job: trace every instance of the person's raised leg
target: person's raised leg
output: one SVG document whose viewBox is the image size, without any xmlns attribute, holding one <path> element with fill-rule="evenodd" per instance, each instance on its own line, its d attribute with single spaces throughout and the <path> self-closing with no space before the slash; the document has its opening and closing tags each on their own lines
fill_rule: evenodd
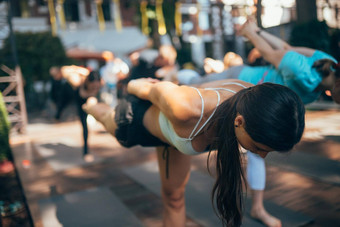
<svg viewBox="0 0 340 227">
<path fill-rule="evenodd" d="M 281 221 L 267 212 L 264 206 L 263 201 L 264 192 L 266 176 L 265 164 L 264 159 L 257 155 L 249 151 L 247 153 L 248 156 L 247 173 L 248 182 L 251 189 L 252 201 L 251 213 L 250 213 L 252 217 L 262 222 L 266 225 L 272 227 L 282 227 Z"/>
<path fill-rule="evenodd" d="M 184 227 L 186 222 L 185 199 L 184 195 L 185 191 L 185 187 L 189 179 L 190 175 L 190 170 L 191 156 L 185 155 L 180 152 L 172 147 L 165 148 L 163 147 L 157 147 L 157 151 L 159 167 L 160 174 L 162 186 L 162 196 L 164 208 L 163 209 L 163 222 L 165 227 Z M 163 149 L 168 149 L 168 164 L 167 166 L 166 151 Z M 168 169 L 168 179 L 167 176 L 167 167 Z"/>
<path fill-rule="evenodd" d="M 103 124 L 105 128 L 111 135 L 115 136 L 115 129 L 116 131 L 117 126 L 114 119 L 115 111 L 108 105 L 104 103 L 98 103 L 92 99 L 90 97 L 85 104 L 82 107 L 85 112 L 91 115 L 98 121 Z"/>
</svg>

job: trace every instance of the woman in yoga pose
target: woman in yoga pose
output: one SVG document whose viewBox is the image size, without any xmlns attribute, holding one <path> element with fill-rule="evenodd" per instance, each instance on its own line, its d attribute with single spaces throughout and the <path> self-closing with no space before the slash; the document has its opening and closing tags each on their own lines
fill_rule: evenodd
<svg viewBox="0 0 340 227">
<path fill-rule="evenodd" d="M 92 162 L 94 159 L 93 155 L 90 154 L 88 150 L 88 136 L 87 113 L 82 109 L 82 105 L 91 97 L 95 97 L 98 95 L 101 88 L 103 84 L 103 80 L 102 80 L 98 71 L 91 71 L 86 68 L 74 65 L 69 66 L 64 66 L 59 69 L 63 78 L 67 79 L 68 86 L 72 87 L 74 91 L 68 96 L 64 97 L 63 100 L 70 100 L 75 99 L 75 103 L 77 108 L 78 115 L 82 126 L 83 144 L 83 157 L 86 162 Z"/>
<path fill-rule="evenodd" d="M 242 185 L 243 175 L 241 154 L 239 150 L 240 146 L 264 158 L 269 152 L 274 150 L 284 152 L 290 150 L 301 138 L 304 128 L 304 107 L 299 97 L 291 90 L 281 85 L 266 83 L 254 86 L 249 83 L 237 80 L 228 80 L 208 83 L 199 88 L 184 86 L 179 86 L 170 82 L 161 82 L 155 79 L 146 78 L 129 81 L 127 89 L 130 95 L 119 103 L 115 110 L 102 103 L 88 103 L 82 107 L 86 112 L 93 115 L 123 146 L 130 147 L 136 145 L 162 147 L 157 149 L 162 188 L 162 195 L 164 207 L 164 226 L 185 226 L 186 215 L 184 193 L 190 173 L 190 165 L 191 155 L 196 155 L 208 151 L 216 150 L 216 180 L 212 193 L 216 206 L 216 212 L 224 226 L 240 226 L 242 221 Z"/>
</svg>

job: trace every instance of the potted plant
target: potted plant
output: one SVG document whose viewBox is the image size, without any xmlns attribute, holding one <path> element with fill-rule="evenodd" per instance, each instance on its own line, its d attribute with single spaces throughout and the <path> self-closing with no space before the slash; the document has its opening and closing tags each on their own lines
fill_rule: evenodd
<svg viewBox="0 0 340 227">
<path fill-rule="evenodd" d="M 8 119 L 8 115 L 5 104 L 3 98 L 1 91 L 0 93 L 0 174 L 8 173 L 13 171 L 14 170 L 14 166 L 11 160 L 10 161 L 11 153 L 11 149 L 9 144 L 9 140 L 10 124 Z"/>
</svg>

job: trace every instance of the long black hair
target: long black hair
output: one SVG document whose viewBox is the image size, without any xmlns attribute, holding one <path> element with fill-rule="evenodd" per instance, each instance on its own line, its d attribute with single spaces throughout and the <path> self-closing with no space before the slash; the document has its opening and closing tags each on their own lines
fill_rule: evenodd
<svg viewBox="0 0 340 227">
<path fill-rule="evenodd" d="M 94 71 L 90 71 L 89 75 L 86 78 L 84 82 L 84 87 L 87 91 L 88 87 L 88 84 L 96 81 L 101 81 L 101 77 L 99 71 L 95 70 Z"/>
<path fill-rule="evenodd" d="M 322 78 L 324 78 L 330 75 L 333 70 L 334 72 L 334 66 L 336 65 L 334 61 L 329 59 L 322 59 L 315 61 L 312 66 L 312 68 L 315 68 L 319 74 L 320 74 Z"/>
<path fill-rule="evenodd" d="M 245 121 L 245 129 L 253 140 L 278 151 L 287 151 L 293 148 L 294 145 L 300 141 L 304 128 L 304 118 L 305 110 L 302 102 L 295 92 L 284 86 L 270 83 L 266 83 L 242 90 L 222 103 L 218 108 L 208 127 L 212 127 L 217 131 L 212 148 L 217 150 L 216 170 L 217 178 L 212 193 L 212 200 L 214 204 L 215 211 L 221 220 L 224 226 L 240 226 L 242 222 L 243 204 L 243 195 L 242 182 L 245 178 L 242 168 L 241 157 L 234 127 L 234 120 L 238 113 L 244 117 Z"/>
<path fill-rule="evenodd" d="M 319 60 L 314 62 L 313 66 L 312 67 L 316 69 L 319 74 L 321 75 L 322 79 L 323 79 L 333 74 L 334 72 L 335 80 L 336 80 L 334 86 L 331 90 L 332 97 L 335 102 L 339 104 L 340 104 L 340 89 L 337 81 L 340 79 L 340 65 L 339 63 L 335 63 L 333 60 L 327 59 L 321 59 Z"/>
</svg>

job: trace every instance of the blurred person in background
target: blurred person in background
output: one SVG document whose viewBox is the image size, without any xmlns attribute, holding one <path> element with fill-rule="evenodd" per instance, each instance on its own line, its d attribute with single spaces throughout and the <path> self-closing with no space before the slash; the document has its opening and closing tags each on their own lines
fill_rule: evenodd
<svg viewBox="0 0 340 227">
<path fill-rule="evenodd" d="M 271 64 L 265 60 L 262 56 L 260 52 L 257 48 L 252 48 L 247 57 L 247 64 L 251 66 L 263 66 Z"/>
<path fill-rule="evenodd" d="M 72 102 L 74 94 L 73 90 L 71 86 L 63 76 L 62 71 L 61 73 L 61 68 L 57 66 L 52 66 L 49 71 L 51 76 L 51 88 L 50 95 L 51 99 L 55 105 L 56 109 L 56 114 L 55 112 L 54 118 L 59 121 L 61 117 L 61 115 L 64 109 Z"/>
<path fill-rule="evenodd" d="M 122 59 L 115 57 L 113 53 L 108 51 L 104 51 L 102 55 L 106 62 L 104 66 L 101 67 L 99 71 L 104 82 L 105 82 L 103 87 L 101 90 L 100 98 L 106 103 L 113 107 L 117 105 L 117 97 L 120 97 L 120 94 L 118 92 L 119 88 L 116 87 L 119 86 L 119 81 L 126 79 L 128 75 L 129 71 L 129 67 Z"/>
<path fill-rule="evenodd" d="M 171 45 L 161 45 L 158 50 L 152 49 L 147 49 L 135 52 L 130 55 L 132 66 L 129 73 L 127 77 L 119 82 L 119 98 L 123 97 L 127 95 L 127 86 L 128 82 L 135 79 L 148 77 L 167 81 L 171 81 L 176 79 L 176 75 L 178 68 L 176 61 L 177 56 L 177 52 L 175 48 Z"/>
<path fill-rule="evenodd" d="M 190 84 L 190 80 L 193 78 L 197 78 L 201 77 L 205 78 L 206 75 L 213 74 L 219 74 L 228 69 L 232 67 L 241 65 L 243 64 L 243 60 L 241 56 L 233 52 L 227 52 L 223 58 L 223 62 L 219 60 L 217 60 L 210 58 L 205 58 L 204 60 L 203 69 L 195 67 L 193 68 L 182 67 L 184 68 L 180 70 L 179 69 L 176 75 L 176 79 L 175 79 L 171 81 L 177 82 L 180 84 Z"/>
<path fill-rule="evenodd" d="M 87 102 L 88 97 L 97 97 L 101 88 L 103 84 L 103 80 L 102 80 L 98 71 L 91 71 L 84 67 L 72 65 L 70 66 L 64 66 L 60 68 L 61 75 L 73 89 L 73 92 L 69 99 L 74 99 L 76 104 L 77 112 L 82 126 L 83 148 L 83 157 L 85 161 L 90 162 L 94 159 L 92 155 L 88 153 L 88 136 L 87 113 L 82 109 L 82 105 Z"/>
<path fill-rule="evenodd" d="M 243 64 L 243 60 L 241 56 L 233 52 L 227 52 L 224 57 L 223 60 L 223 62 L 219 60 L 217 60 L 210 58 L 205 58 L 204 61 L 204 66 L 203 64 L 205 74 L 216 73 L 220 73 L 226 70 L 231 67 L 241 65 Z"/>
</svg>

